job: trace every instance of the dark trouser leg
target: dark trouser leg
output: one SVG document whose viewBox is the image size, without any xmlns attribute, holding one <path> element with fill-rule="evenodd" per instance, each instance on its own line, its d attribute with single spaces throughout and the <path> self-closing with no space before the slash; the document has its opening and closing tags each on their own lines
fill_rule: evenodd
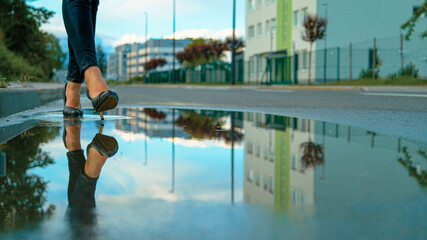
<svg viewBox="0 0 427 240">
<path fill-rule="evenodd" d="M 70 53 L 70 59 L 71 71 L 69 71 L 68 79 L 71 81 L 83 81 L 83 74 L 85 69 L 90 66 L 98 66 L 96 55 L 95 42 L 95 29 L 97 8 L 99 3 L 99 0 L 63 0 L 63 4 L 62 8 L 63 12 L 63 18 L 68 37 Z M 76 74 L 77 67 L 79 75 Z"/>
<path fill-rule="evenodd" d="M 83 169 L 86 161 L 82 150 L 78 150 L 67 153 L 69 172 L 68 199 L 69 205 L 67 211 L 67 217 L 74 229 L 80 229 L 74 233 L 78 235 L 81 234 L 85 235 L 89 232 L 91 232 L 90 228 L 86 229 L 83 227 L 93 225 L 96 221 L 96 217 L 94 209 L 95 207 L 95 198 L 94 196 L 96 187 L 97 179 L 93 179 L 86 177 L 83 173 Z"/>
</svg>

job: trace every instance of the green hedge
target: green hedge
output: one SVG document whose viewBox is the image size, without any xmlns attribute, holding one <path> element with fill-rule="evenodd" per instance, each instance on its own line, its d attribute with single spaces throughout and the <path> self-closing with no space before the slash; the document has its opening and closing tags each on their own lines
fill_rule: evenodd
<svg viewBox="0 0 427 240">
<path fill-rule="evenodd" d="M 3 42 L 4 41 L 0 41 L 0 76 L 6 79 L 6 81 L 15 81 L 20 79 L 22 75 L 26 75 L 34 77 L 35 81 L 40 81 L 44 80 L 44 75 L 43 71 L 39 68 L 30 65 L 28 61 L 22 57 L 17 55 L 11 51 L 7 49 Z"/>
</svg>

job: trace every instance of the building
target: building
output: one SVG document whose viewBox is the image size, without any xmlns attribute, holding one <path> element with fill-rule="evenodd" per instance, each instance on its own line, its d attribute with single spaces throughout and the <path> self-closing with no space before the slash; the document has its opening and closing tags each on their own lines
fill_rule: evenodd
<svg viewBox="0 0 427 240">
<path fill-rule="evenodd" d="M 108 55 L 107 60 L 107 74 L 106 78 L 109 79 L 117 81 L 124 81 L 128 79 L 127 72 L 127 54 L 133 50 L 133 49 L 137 49 L 141 47 L 143 45 L 140 43 L 134 43 L 132 44 L 125 44 L 115 47 L 115 52 L 111 54 Z"/>
<path fill-rule="evenodd" d="M 264 73 L 267 66 L 266 55 L 269 53 L 276 51 L 276 25 L 277 5 L 276 0 L 247 0 L 246 13 L 246 33 L 245 37 L 246 41 L 245 56 L 245 77 L 244 75 L 245 82 L 254 83 L 259 83 L 262 81 L 266 81 L 267 77 Z"/>
<path fill-rule="evenodd" d="M 136 76 L 142 76 L 144 73 L 144 67 L 145 63 L 153 59 L 160 58 L 164 58 L 167 63 L 162 67 L 155 70 L 159 71 L 170 70 L 173 68 L 173 39 L 149 39 L 146 47 L 146 43 L 137 46 L 127 53 L 127 60 L 126 64 L 127 68 L 127 75 L 129 79 Z M 183 51 L 186 46 L 193 41 L 190 39 L 185 39 L 181 40 L 175 40 L 175 48 L 176 53 Z M 176 59 L 176 68 L 180 67 L 179 63 Z"/>
<path fill-rule="evenodd" d="M 314 121 L 310 120 L 268 115 L 264 114 L 246 113 L 244 121 L 245 140 L 244 163 L 244 179 L 243 184 L 244 202 L 249 203 L 262 203 L 270 205 L 274 205 L 285 209 L 304 206 L 312 206 L 314 203 L 314 169 L 305 166 L 302 160 L 302 153 L 301 144 L 311 140 L 314 141 Z"/>
<path fill-rule="evenodd" d="M 310 64 L 312 82 L 334 81 L 342 79 L 357 79 L 362 70 L 372 69 L 374 62 L 374 38 L 375 40 L 375 53 L 379 63 L 379 77 L 386 77 L 396 72 L 405 64 L 413 63 L 420 71 L 419 76 L 427 76 L 427 47 L 417 35 L 427 28 L 427 22 L 422 20 L 418 21 L 412 41 L 401 41 L 401 25 L 412 16 L 414 11 L 422 4 L 422 0 L 393 1 L 385 0 L 369 0 L 353 1 L 331 0 L 267 0 L 247 0 L 246 19 L 245 83 L 307 83 Z M 326 39 L 318 40 L 311 46 L 311 65 L 309 62 L 310 44 L 302 40 L 303 22 L 307 14 L 314 14 L 320 17 L 325 17 L 328 21 Z"/>
</svg>

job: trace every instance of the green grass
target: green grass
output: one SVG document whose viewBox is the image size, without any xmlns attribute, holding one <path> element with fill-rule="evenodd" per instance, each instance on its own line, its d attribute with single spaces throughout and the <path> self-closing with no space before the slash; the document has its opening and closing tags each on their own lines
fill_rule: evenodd
<svg viewBox="0 0 427 240">
<path fill-rule="evenodd" d="M 308 85 L 307 84 L 289 85 L 288 86 L 342 86 L 427 86 L 427 79 L 425 78 L 399 77 L 392 79 L 375 79 L 365 78 L 353 80 L 343 80 L 334 82 Z M 175 85 L 203 86 L 229 86 L 232 84 L 228 83 L 178 83 Z M 113 80 L 111 80 L 106 83 L 113 86 L 121 85 L 140 84 L 145 84 L 139 80 L 135 80 L 121 81 L 117 82 Z M 248 85 L 248 84 L 237 82 L 236 85 L 239 86 Z M 159 85 L 167 85 L 172 83 L 156 83 Z M 151 84 L 157 84 L 155 83 L 148 83 Z"/>
<path fill-rule="evenodd" d="M 118 81 L 110 80 L 106 82 L 108 83 L 106 84 L 114 86 L 123 85 L 129 85 L 133 84 L 144 85 L 145 83 L 141 81 L 128 80 L 126 81 Z M 177 83 L 174 85 L 181 85 L 200 86 L 228 86 L 232 84 L 230 83 Z M 173 83 L 146 83 L 148 84 L 165 85 L 169 85 Z M 236 85 L 246 85 L 240 82 L 236 82 L 235 86 Z"/>
<path fill-rule="evenodd" d="M 353 80 L 345 80 L 334 82 L 318 84 L 320 86 L 427 86 L 427 79 L 423 78 L 401 77 L 396 77 L 398 78 L 390 79 L 369 79 L 365 78 Z"/>
</svg>

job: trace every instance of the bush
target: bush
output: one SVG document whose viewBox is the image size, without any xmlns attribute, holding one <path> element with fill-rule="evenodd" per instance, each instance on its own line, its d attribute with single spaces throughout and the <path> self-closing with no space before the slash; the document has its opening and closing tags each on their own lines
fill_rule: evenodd
<svg viewBox="0 0 427 240">
<path fill-rule="evenodd" d="M 373 73 L 371 68 L 367 69 L 362 69 L 362 70 L 359 75 L 360 78 L 372 78 L 372 75 Z M 374 78 L 377 79 L 378 79 L 379 74 L 379 70 L 377 69 L 375 69 Z"/>
<path fill-rule="evenodd" d="M 6 88 L 11 85 L 9 83 L 7 79 L 8 78 L 6 78 L 2 76 L 0 76 L 0 88 Z"/>
<path fill-rule="evenodd" d="M 397 74 L 397 75 L 402 76 L 408 76 L 416 78 L 418 78 L 418 73 L 419 71 L 414 64 L 410 63 L 410 64 L 405 66 L 398 71 Z"/>
<path fill-rule="evenodd" d="M 7 49 L 3 42 L 0 39 L 0 74 L 9 81 L 19 79 L 23 75 L 33 76 L 35 80 L 42 81 L 45 75 L 42 70 L 38 68 L 31 66 L 29 62 L 25 59 L 23 57 L 19 56 Z"/>
</svg>

